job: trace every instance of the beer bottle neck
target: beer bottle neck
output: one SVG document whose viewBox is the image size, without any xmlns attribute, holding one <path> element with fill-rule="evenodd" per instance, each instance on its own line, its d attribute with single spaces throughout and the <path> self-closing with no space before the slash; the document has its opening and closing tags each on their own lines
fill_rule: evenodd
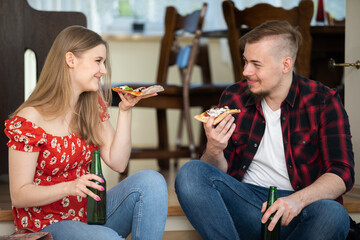
<svg viewBox="0 0 360 240">
<path fill-rule="evenodd" d="M 272 186 L 271 185 L 269 192 L 268 201 L 267 205 L 269 206 L 273 204 L 277 199 L 277 188 Z"/>
<path fill-rule="evenodd" d="M 91 166 L 90 172 L 97 175 L 100 174 L 102 174 L 101 162 L 100 157 L 99 151 L 95 151 L 97 150 L 93 151 L 92 161 Z"/>
</svg>

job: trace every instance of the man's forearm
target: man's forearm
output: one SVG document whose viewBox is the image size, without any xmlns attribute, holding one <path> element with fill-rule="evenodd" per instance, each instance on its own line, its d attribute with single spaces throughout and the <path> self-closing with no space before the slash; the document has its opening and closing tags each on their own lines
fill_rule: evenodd
<svg viewBox="0 0 360 240">
<path fill-rule="evenodd" d="M 294 193 L 293 196 L 301 200 L 302 206 L 303 208 L 309 205 L 314 202 L 325 199 L 336 199 L 346 191 L 346 187 L 344 181 L 340 177 L 335 174 L 331 173 L 326 173 L 318 178 L 314 183 L 303 189 Z"/>
<path fill-rule="evenodd" d="M 207 149 L 201 157 L 200 160 L 204 161 L 216 167 L 225 172 L 227 172 L 228 166 L 227 162 L 222 151 L 218 153 L 212 153 L 209 151 Z"/>
</svg>

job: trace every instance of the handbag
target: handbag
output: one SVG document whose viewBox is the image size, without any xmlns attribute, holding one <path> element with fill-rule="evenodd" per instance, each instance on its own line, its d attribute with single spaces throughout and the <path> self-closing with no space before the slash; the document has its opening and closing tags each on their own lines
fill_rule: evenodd
<svg viewBox="0 0 360 240">
<path fill-rule="evenodd" d="M 26 228 L 22 228 L 10 235 L 2 236 L 0 236 L 0 240 L 13 240 L 11 239 L 18 240 L 53 240 L 53 238 L 50 232 L 37 232 L 31 229 Z"/>
</svg>

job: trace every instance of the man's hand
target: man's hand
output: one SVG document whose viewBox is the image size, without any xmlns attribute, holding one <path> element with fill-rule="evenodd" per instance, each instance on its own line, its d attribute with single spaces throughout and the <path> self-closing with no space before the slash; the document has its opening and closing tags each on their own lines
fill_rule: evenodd
<svg viewBox="0 0 360 240">
<path fill-rule="evenodd" d="M 235 118 L 231 115 L 227 115 L 215 128 L 213 125 L 214 117 L 210 117 L 210 118 L 204 125 L 204 129 L 207 137 L 207 141 L 206 150 L 204 154 L 200 159 L 211 164 L 217 167 L 226 173 L 227 169 L 227 162 L 223 154 L 223 151 L 226 147 L 230 138 L 234 131 L 236 126 L 234 122 Z"/>
<path fill-rule="evenodd" d="M 299 198 L 294 197 L 294 194 L 293 194 L 286 197 L 283 197 L 276 200 L 275 203 L 270 206 L 268 210 L 266 210 L 267 204 L 267 202 L 264 202 L 262 206 L 261 212 L 264 213 L 264 214 L 261 220 L 262 223 L 266 223 L 269 217 L 275 212 L 276 212 L 268 228 L 271 232 L 273 230 L 276 224 L 281 217 L 281 225 L 283 225 L 287 226 L 293 219 L 295 217 L 300 213 L 303 208 L 303 205 Z"/>
</svg>

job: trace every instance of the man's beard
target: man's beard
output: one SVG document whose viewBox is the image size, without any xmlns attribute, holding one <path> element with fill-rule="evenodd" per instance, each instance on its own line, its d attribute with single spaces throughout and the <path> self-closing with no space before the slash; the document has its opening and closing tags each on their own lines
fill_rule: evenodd
<svg viewBox="0 0 360 240">
<path fill-rule="evenodd" d="M 251 88 L 248 84 L 247 86 L 246 93 L 253 96 L 256 102 L 260 101 L 264 98 L 268 96 L 270 93 L 267 91 L 264 92 L 264 91 L 258 93 L 254 93 L 249 89 Z"/>
</svg>

